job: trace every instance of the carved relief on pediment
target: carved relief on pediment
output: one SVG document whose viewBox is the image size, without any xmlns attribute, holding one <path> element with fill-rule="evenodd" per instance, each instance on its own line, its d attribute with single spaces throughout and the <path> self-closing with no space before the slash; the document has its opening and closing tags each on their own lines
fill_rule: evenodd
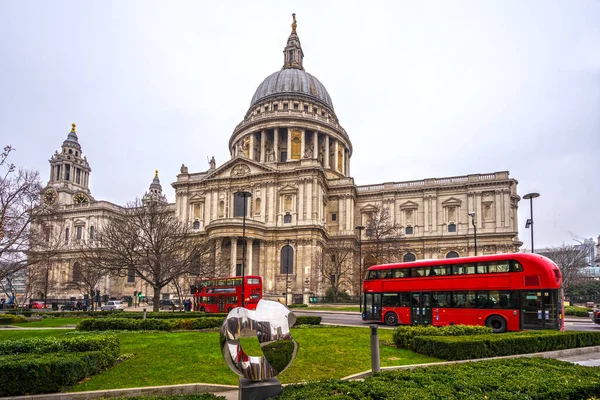
<svg viewBox="0 0 600 400">
<path fill-rule="evenodd" d="M 235 166 L 234 166 L 231 171 L 231 176 L 234 177 L 246 176 L 246 175 L 250 174 L 250 168 L 248 165 L 244 164 L 239 164 Z"/>
</svg>

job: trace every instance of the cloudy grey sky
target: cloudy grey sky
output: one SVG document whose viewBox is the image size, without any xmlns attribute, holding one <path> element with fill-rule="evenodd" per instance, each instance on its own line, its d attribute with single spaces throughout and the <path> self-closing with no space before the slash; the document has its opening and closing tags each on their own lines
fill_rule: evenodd
<svg viewBox="0 0 600 400">
<path fill-rule="evenodd" d="M 534 191 L 542 194 L 534 203 L 536 247 L 574 242 L 569 231 L 580 237 L 597 237 L 600 233 L 600 1 L 350 1 L 224 1 L 4 1 L 0 2 L 0 142 L 17 148 L 14 159 L 17 164 L 41 170 L 45 183 L 49 175 L 48 159 L 69 133 L 71 121 L 76 123 L 80 142 L 92 168 L 91 189 L 94 197 L 123 204 L 145 193 L 157 168 L 169 200 L 175 201 L 171 184 L 183 162 L 193 171 L 206 170 L 208 156 L 215 156 L 218 165 L 229 159 L 227 142 L 236 124 L 242 120 L 254 92 L 264 78 L 282 67 L 284 46 L 290 32 L 291 12 L 297 13 L 299 35 L 305 55 L 304 67 L 327 87 L 336 112 L 355 146 L 350 168 L 357 185 L 508 170 L 519 182 L 519 195 Z M 519 213 L 520 239 L 530 248 L 529 231 L 524 228 L 530 205 L 522 200 Z"/>
</svg>

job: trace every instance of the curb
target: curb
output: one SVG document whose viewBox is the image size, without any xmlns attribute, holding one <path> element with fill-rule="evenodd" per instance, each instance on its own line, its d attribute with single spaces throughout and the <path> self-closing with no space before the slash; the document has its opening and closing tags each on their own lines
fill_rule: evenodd
<svg viewBox="0 0 600 400">
<path fill-rule="evenodd" d="M 195 384 L 185 384 L 162 386 L 120 389 L 103 390 L 80 392 L 44 394 L 24 396 L 0 397 L 3 400 L 38 400 L 42 399 L 46 400 L 88 400 L 100 398 L 128 397 L 158 395 L 176 395 L 191 394 L 214 393 L 237 391 L 239 386 L 228 385 L 210 384 L 197 383 Z"/>
<path fill-rule="evenodd" d="M 508 359 L 526 357 L 559 358 L 568 356 L 577 355 L 600 352 L 600 346 L 593 346 L 591 347 L 585 347 L 545 352 L 493 357 L 477 359 L 465 360 L 450 361 L 434 363 L 417 364 L 402 366 L 381 367 L 380 371 L 407 370 L 411 370 L 417 368 L 424 368 L 432 366 L 439 366 L 459 364 L 473 362 L 486 361 L 500 359 Z M 372 370 L 369 370 L 341 378 L 341 380 L 361 380 L 368 376 L 372 375 Z"/>
</svg>

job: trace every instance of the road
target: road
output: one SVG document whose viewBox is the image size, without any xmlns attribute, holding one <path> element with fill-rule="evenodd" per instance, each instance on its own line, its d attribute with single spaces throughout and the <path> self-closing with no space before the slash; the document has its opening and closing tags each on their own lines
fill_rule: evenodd
<svg viewBox="0 0 600 400">
<path fill-rule="evenodd" d="M 339 325 L 358 326 L 369 326 L 370 324 L 362 321 L 360 314 L 356 313 L 329 312 L 325 311 L 312 311 L 308 312 L 304 311 L 292 310 L 297 316 L 313 316 L 318 315 L 322 317 L 322 323 L 325 324 Z M 583 318 L 568 318 L 565 322 L 565 330 L 570 331 L 595 331 L 600 330 L 600 325 L 592 323 L 589 319 Z M 380 324 L 380 328 L 385 328 L 387 325 Z"/>
</svg>

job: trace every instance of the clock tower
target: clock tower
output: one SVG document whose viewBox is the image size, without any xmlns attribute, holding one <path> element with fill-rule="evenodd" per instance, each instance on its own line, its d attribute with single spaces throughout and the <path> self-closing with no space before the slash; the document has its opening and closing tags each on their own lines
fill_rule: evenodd
<svg viewBox="0 0 600 400">
<path fill-rule="evenodd" d="M 91 170 L 86 157 L 82 155 L 81 147 L 78 141 L 75 124 L 73 122 L 71 130 L 62 145 L 61 150 L 54 153 L 49 161 L 50 163 L 50 178 L 47 185 L 44 189 L 42 195 L 43 201 L 48 205 L 57 204 L 63 205 L 72 204 L 85 204 L 93 201 L 89 188 L 89 178 Z"/>
</svg>

